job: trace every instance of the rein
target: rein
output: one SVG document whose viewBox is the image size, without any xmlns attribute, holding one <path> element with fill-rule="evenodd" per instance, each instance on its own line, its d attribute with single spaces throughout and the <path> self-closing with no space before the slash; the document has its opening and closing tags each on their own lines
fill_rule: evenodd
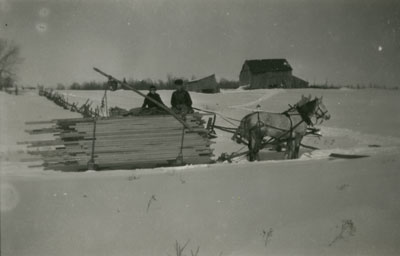
<svg viewBox="0 0 400 256">
<path fill-rule="evenodd" d="M 292 134 L 293 130 L 300 126 L 304 122 L 310 126 L 314 126 L 314 124 L 309 116 L 308 117 L 307 111 L 303 111 L 299 106 L 290 106 L 289 104 L 290 108 L 281 114 L 287 116 L 290 122 L 290 129 L 285 129 L 267 124 L 266 124 L 260 120 L 260 113 L 261 112 L 257 111 L 257 120 L 258 118 L 257 124 L 249 129 L 249 131 L 258 128 L 259 130 L 263 126 L 284 132 L 280 136 L 276 137 L 272 137 L 265 143 L 269 144 L 268 143 L 273 140 L 279 140 L 283 137 L 287 135 L 288 133 Z M 316 117 L 316 124 L 319 119 L 323 118 L 328 111 L 323 111 L 318 103 L 317 106 L 317 110 L 313 113 Z M 300 121 L 294 125 L 291 116 L 295 115 L 301 115 L 301 121 Z M 241 136 L 237 138 L 238 129 L 234 136 L 238 140 L 243 143 L 244 141 Z M 242 121 L 246 118 L 250 117 L 253 113 L 246 116 Z M 293 139 L 291 135 L 289 139 Z M 297 111 L 294 113 L 292 112 Z"/>
<path fill-rule="evenodd" d="M 290 122 L 290 128 L 289 130 L 269 125 L 264 123 L 259 120 L 259 112 L 258 115 L 258 121 L 256 126 L 254 126 L 248 130 L 252 130 L 258 127 L 260 130 L 260 128 L 259 124 L 261 123 L 266 127 L 268 127 L 285 132 L 278 137 L 271 137 L 266 143 L 262 143 L 265 145 L 274 140 L 279 140 L 287 134 L 289 133 L 292 134 L 292 131 L 305 121 L 303 119 L 295 125 L 293 127 L 293 123 L 289 113 L 282 113 L 289 118 Z M 243 142 L 243 141 L 240 137 L 240 141 Z M 293 115 L 300 115 L 298 114 L 292 114 Z M 290 139 L 292 139 L 292 136 L 290 136 Z"/>
<path fill-rule="evenodd" d="M 316 112 L 315 111 L 316 118 L 316 122 L 317 124 L 318 120 L 323 118 L 328 112 L 327 110 L 325 111 L 322 110 L 319 104 L 318 103 L 318 108 Z M 321 114 L 318 113 L 320 110 Z M 322 124 L 322 121 L 321 122 Z"/>
<path fill-rule="evenodd" d="M 260 122 L 259 112 L 257 112 L 257 116 L 258 120 L 257 125 L 249 129 L 250 130 L 254 130 L 252 129 L 259 128 L 260 130 L 260 124 L 261 124 L 266 127 L 272 128 L 284 132 L 278 137 L 272 137 L 265 143 L 263 144 L 267 144 L 273 140 L 279 140 L 283 137 L 290 133 L 290 138 L 288 139 L 292 139 L 292 135 L 291 135 L 294 129 L 295 129 L 299 126 L 304 122 L 308 125 L 314 126 L 312 125 L 314 125 L 309 117 L 302 111 L 301 111 L 299 107 L 291 107 L 290 109 L 282 113 L 284 115 L 289 118 L 290 124 L 290 129 L 284 129 L 267 124 L 266 124 L 261 121 Z M 291 116 L 294 115 L 300 115 L 302 120 L 294 125 Z M 291 113 L 289 112 L 296 110 L 297 113 Z M 319 106 L 318 104 L 318 109 L 322 111 Z"/>
<path fill-rule="evenodd" d="M 283 112 L 282 114 L 286 116 L 290 121 L 290 126 L 291 128 L 289 130 L 285 129 L 270 125 L 264 123 L 260 121 L 259 117 L 259 113 L 258 116 L 258 120 L 257 124 L 262 123 L 264 126 L 275 129 L 280 131 L 287 132 L 291 131 L 296 128 L 302 123 L 305 122 L 307 123 L 304 119 L 302 114 L 297 110 L 298 113 L 294 113 L 292 114 L 287 111 Z M 294 115 L 300 115 L 302 118 L 302 120 L 295 125 L 293 127 L 293 124 L 291 116 L 293 116 Z M 253 129 L 257 126 L 255 126 L 250 129 L 251 130 Z M 310 119 L 311 125 L 313 125 L 311 121 Z"/>
</svg>

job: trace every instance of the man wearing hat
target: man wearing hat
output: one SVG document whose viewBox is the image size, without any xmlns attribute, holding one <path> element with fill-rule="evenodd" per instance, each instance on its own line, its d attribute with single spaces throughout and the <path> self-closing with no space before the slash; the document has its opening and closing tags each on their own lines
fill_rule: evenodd
<svg viewBox="0 0 400 256">
<path fill-rule="evenodd" d="M 171 98 L 171 102 L 172 108 L 175 112 L 186 114 L 187 113 L 193 113 L 192 105 L 192 101 L 189 93 L 184 89 L 183 84 L 183 80 L 181 79 L 177 79 L 174 83 L 176 87 L 176 89 L 173 93 Z"/>
<path fill-rule="evenodd" d="M 163 105 L 165 105 L 164 104 L 161 99 L 160 95 L 157 93 L 156 92 L 156 88 L 153 84 L 149 89 L 149 93 L 146 95 L 149 97 Z M 163 110 L 162 108 L 158 106 L 153 102 L 146 98 L 145 99 L 141 108 L 144 109 L 146 109 L 146 107 L 149 109 Z"/>
</svg>

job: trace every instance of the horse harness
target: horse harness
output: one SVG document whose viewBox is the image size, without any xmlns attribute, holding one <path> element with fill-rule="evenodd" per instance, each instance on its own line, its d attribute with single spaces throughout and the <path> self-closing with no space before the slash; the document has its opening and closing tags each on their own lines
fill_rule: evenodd
<svg viewBox="0 0 400 256">
<path fill-rule="evenodd" d="M 248 130 L 252 131 L 254 129 L 258 128 L 258 132 L 260 133 L 261 131 L 261 127 L 264 126 L 285 132 L 278 137 L 272 137 L 267 141 L 263 144 L 265 145 L 269 143 L 274 140 L 279 140 L 283 137 L 288 133 L 290 133 L 289 140 L 293 139 L 292 133 L 293 135 L 293 130 L 295 129 L 304 122 L 308 125 L 314 126 L 310 118 L 302 111 L 301 111 L 299 107 L 291 107 L 291 109 L 282 113 L 284 115 L 289 119 L 290 123 L 290 129 L 288 130 L 266 124 L 260 120 L 260 111 L 257 111 L 257 124 Z M 294 125 L 293 124 L 292 115 L 300 115 L 301 117 L 301 121 Z M 323 115 L 327 113 L 327 111 L 323 112 L 319 105 L 318 104 L 318 110 L 316 111 L 321 111 L 322 113 L 323 114 L 317 116 L 317 118 L 321 118 Z M 298 113 L 299 114 L 290 114 L 290 111 L 295 109 Z M 238 138 L 242 144 L 243 143 L 248 144 L 240 137 L 241 138 Z"/>
<path fill-rule="evenodd" d="M 315 110 L 316 119 L 317 121 L 316 122 L 321 118 L 323 118 L 328 112 L 327 110 L 325 111 L 322 110 L 319 104 L 318 103 L 318 108 L 316 112 Z M 320 110 L 321 114 L 318 113 Z"/>
<path fill-rule="evenodd" d="M 257 119 L 258 117 L 257 125 L 251 128 L 250 130 L 255 129 L 256 127 L 260 130 L 262 125 L 268 127 L 279 130 L 285 132 L 278 137 L 272 137 L 267 141 L 263 144 L 265 145 L 269 143 L 274 140 L 279 140 L 283 137 L 288 133 L 290 134 L 289 139 L 290 140 L 294 139 L 293 138 L 292 133 L 293 135 L 293 130 L 295 129 L 304 122 L 308 125 L 314 126 L 310 118 L 303 113 L 299 108 L 296 108 L 298 114 L 290 114 L 290 111 L 286 111 L 282 113 L 284 115 L 289 119 L 290 123 L 290 129 L 288 130 L 266 124 L 260 120 L 259 111 L 257 111 Z M 294 125 L 293 126 L 293 121 L 291 117 L 293 115 L 300 115 L 301 117 L 301 121 Z"/>
</svg>

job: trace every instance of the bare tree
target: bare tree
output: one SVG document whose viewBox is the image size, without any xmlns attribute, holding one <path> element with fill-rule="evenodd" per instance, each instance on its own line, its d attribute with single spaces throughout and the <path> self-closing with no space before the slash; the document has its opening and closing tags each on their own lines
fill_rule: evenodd
<svg viewBox="0 0 400 256">
<path fill-rule="evenodd" d="M 0 87 L 11 87 L 16 78 L 16 66 L 23 60 L 20 56 L 20 50 L 19 46 L 12 41 L 6 39 L 0 38 Z"/>
</svg>

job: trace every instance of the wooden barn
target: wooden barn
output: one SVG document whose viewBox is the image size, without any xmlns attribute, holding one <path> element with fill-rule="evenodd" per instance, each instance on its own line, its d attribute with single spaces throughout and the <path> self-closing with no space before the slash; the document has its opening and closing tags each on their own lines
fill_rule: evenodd
<svg viewBox="0 0 400 256">
<path fill-rule="evenodd" d="M 308 86 L 308 82 L 301 79 L 297 77 L 292 74 L 293 69 L 292 68 L 286 59 L 264 59 L 260 60 L 246 60 L 243 65 L 240 74 L 239 79 L 240 85 L 248 85 L 249 89 L 270 88 L 303 88 Z"/>
<path fill-rule="evenodd" d="M 190 81 L 186 83 L 187 90 L 196 92 L 207 93 L 216 93 L 220 92 L 220 90 L 215 77 L 215 74 L 199 79 Z"/>
</svg>

